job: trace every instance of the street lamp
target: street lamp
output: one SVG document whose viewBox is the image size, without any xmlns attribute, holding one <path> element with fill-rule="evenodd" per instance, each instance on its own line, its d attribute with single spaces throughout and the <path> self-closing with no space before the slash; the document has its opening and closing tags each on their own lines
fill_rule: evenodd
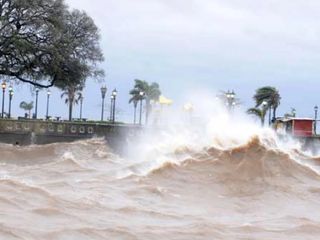
<svg viewBox="0 0 320 240">
<path fill-rule="evenodd" d="M 265 100 L 262 102 L 263 110 L 268 110 L 269 112 L 268 121 L 269 127 L 271 124 L 271 107 L 268 102 L 268 101 Z"/>
<path fill-rule="evenodd" d="M 49 118 L 49 100 L 51 93 L 50 89 L 48 89 L 47 92 L 47 99 L 46 114 L 46 120 L 50 119 Z"/>
<path fill-rule="evenodd" d="M 10 85 L 9 88 L 9 105 L 8 118 L 11 118 L 11 104 L 14 93 L 12 85 Z"/>
<path fill-rule="evenodd" d="M 35 89 L 36 95 L 35 112 L 34 117 L 36 119 L 37 119 L 38 105 L 38 100 L 39 88 L 37 88 Z"/>
<path fill-rule="evenodd" d="M 114 97 L 115 96 L 111 95 L 110 100 L 111 100 L 110 105 L 110 115 L 109 120 L 112 121 L 113 117 L 113 103 Z"/>
<path fill-rule="evenodd" d="M 187 103 L 183 106 L 183 110 L 188 113 L 189 117 L 190 124 L 192 121 L 192 112 L 194 111 L 194 107 L 192 103 Z"/>
<path fill-rule="evenodd" d="M 81 96 L 80 99 L 80 120 L 82 120 L 82 112 L 83 100 L 83 96 Z"/>
<path fill-rule="evenodd" d="M 2 85 L 3 96 L 2 101 L 2 112 L 1 117 L 4 118 L 4 104 L 5 96 L 6 82 L 4 81 L 3 80 Z"/>
<path fill-rule="evenodd" d="M 104 115 L 104 102 L 107 90 L 106 86 L 102 86 L 100 90 L 101 90 L 102 102 L 102 106 L 101 117 L 101 121 L 103 121 Z"/>
<path fill-rule="evenodd" d="M 318 108 L 317 104 L 314 108 L 315 115 L 314 120 L 314 133 L 316 136 L 317 132 L 317 122 L 318 112 Z"/>
<path fill-rule="evenodd" d="M 263 108 L 266 108 L 268 104 L 268 102 L 264 100 L 262 103 Z"/>
<path fill-rule="evenodd" d="M 264 127 L 265 123 L 265 117 L 268 106 L 268 103 L 265 99 L 262 103 L 262 109 L 263 115 L 262 124 Z M 269 117 L 269 124 L 270 122 L 270 115 Z"/>
<path fill-rule="evenodd" d="M 142 91 L 139 92 L 140 100 L 140 112 L 139 121 L 139 125 L 143 124 L 142 123 L 142 103 L 145 93 Z"/>
<path fill-rule="evenodd" d="M 233 89 L 232 92 L 230 94 L 231 99 L 234 99 L 235 97 L 235 93 Z"/>
<path fill-rule="evenodd" d="M 234 100 L 235 100 L 235 95 L 236 95 L 234 91 L 232 90 L 230 93 L 229 89 L 226 93 L 227 103 L 228 109 L 231 110 L 235 105 L 236 104 Z"/>
<path fill-rule="evenodd" d="M 112 111 L 113 115 L 112 118 L 112 122 L 115 123 L 115 107 L 117 94 L 117 90 L 115 88 L 112 92 L 113 102 L 113 107 L 112 105 L 113 110 Z"/>
</svg>

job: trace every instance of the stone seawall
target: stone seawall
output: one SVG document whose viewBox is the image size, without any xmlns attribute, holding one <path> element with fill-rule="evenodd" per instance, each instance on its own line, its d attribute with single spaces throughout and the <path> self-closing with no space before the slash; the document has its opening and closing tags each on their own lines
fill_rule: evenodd
<svg viewBox="0 0 320 240">
<path fill-rule="evenodd" d="M 110 124 L 83 122 L 52 121 L 34 120 L 22 120 L 0 119 L 0 142 L 10 144 L 20 145 L 39 144 L 46 144 L 58 142 L 67 142 L 96 137 L 104 137 L 111 146 L 124 144 L 127 139 L 135 136 L 142 129 L 141 126 L 124 124 Z"/>
</svg>

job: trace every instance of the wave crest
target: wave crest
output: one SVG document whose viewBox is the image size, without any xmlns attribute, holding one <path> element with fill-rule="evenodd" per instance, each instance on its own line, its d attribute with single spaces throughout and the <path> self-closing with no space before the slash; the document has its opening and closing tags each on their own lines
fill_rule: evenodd
<svg viewBox="0 0 320 240">
<path fill-rule="evenodd" d="M 222 149 L 214 147 L 208 147 L 199 152 L 192 153 L 190 157 L 178 162 L 163 162 L 152 169 L 146 174 L 149 176 L 158 176 L 162 175 L 168 177 L 168 173 L 171 173 L 171 177 L 174 178 L 181 173 L 189 172 L 189 174 L 196 178 L 194 174 L 211 175 L 215 175 L 219 181 L 263 181 L 284 178 L 290 178 L 295 179 L 305 177 L 319 177 L 312 167 L 314 166 L 312 162 L 319 160 L 307 155 L 302 159 L 301 156 L 302 152 L 298 150 L 297 154 L 293 155 L 291 149 L 282 149 L 276 146 L 276 139 L 264 139 L 257 135 L 252 137 L 249 141 L 241 145 L 227 149 Z M 179 147 L 179 154 L 185 153 Z M 191 154 L 188 148 L 186 153 Z M 300 159 L 295 158 L 300 157 Z"/>
</svg>

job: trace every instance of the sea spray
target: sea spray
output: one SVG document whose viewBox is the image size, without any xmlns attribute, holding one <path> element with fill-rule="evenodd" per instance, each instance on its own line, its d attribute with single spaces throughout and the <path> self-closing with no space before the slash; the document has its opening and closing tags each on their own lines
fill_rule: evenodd
<svg viewBox="0 0 320 240">
<path fill-rule="evenodd" d="M 148 239 L 282 239 L 283 237 L 293 239 L 316 239 L 320 234 L 319 181 L 319 155 L 304 150 L 300 142 L 289 138 L 285 140 L 278 138 L 273 130 L 261 127 L 236 110 L 229 112 L 222 106 L 211 102 L 207 104 L 194 103 L 193 117 L 187 120 L 179 114 L 175 114 L 163 124 L 155 126 L 147 126 L 143 134 L 132 141 L 125 156 L 119 156 L 109 148 L 103 139 L 93 139 L 70 143 L 59 143 L 42 146 L 30 146 L 20 147 L 5 145 L 0 145 L 1 154 L 0 161 L 1 170 L 0 193 L 1 226 L 0 239 Z"/>
</svg>

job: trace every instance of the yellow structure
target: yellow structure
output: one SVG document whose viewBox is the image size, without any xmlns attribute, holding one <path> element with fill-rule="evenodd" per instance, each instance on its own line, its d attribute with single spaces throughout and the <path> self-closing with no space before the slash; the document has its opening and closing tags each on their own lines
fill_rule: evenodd
<svg viewBox="0 0 320 240">
<path fill-rule="evenodd" d="M 159 98 L 159 104 L 161 105 L 165 105 L 169 106 L 173 104 L 173 101 L 172 100 L 165 97 L 161 95 Z"/>
</svg>

